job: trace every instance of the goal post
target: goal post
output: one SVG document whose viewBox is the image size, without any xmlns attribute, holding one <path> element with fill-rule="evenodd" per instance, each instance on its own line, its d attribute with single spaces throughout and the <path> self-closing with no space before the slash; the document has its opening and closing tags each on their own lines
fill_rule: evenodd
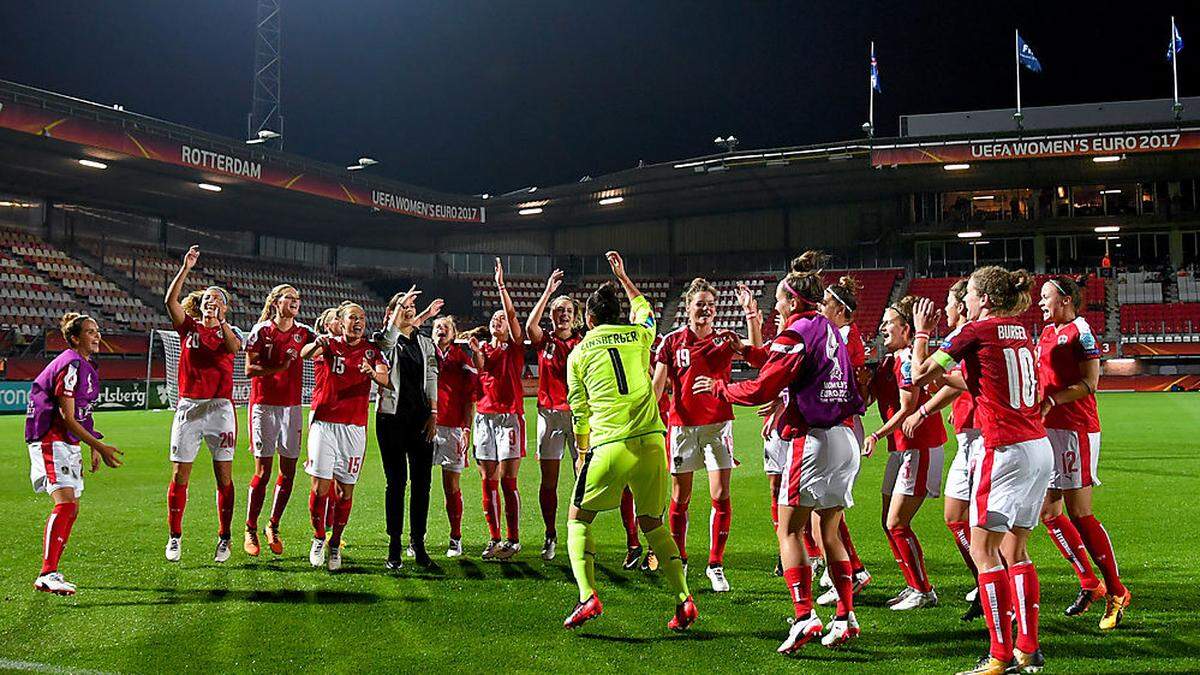
<svg viewBox="0 0 1200 675">
<path fill-rule="evenodd" d="M 157 330 L 153 332 L 158 339 L 152 341 L 162 345 L 166 377 L 167 393 L 171 409 L 175 408 L 178 397 L 178 364 L 180 353 L 180 336 L 174 330 Z M 239 352 L 234 356 L 233 377 L 233 402 L 239 405 L 247 403 L 250 395 L 250 380 L 245 374 L 246 352 Z M 314 384 L 313 363 L 305 359 L 303 366 L 302 404 L 310 405 Z"/>
</svg>

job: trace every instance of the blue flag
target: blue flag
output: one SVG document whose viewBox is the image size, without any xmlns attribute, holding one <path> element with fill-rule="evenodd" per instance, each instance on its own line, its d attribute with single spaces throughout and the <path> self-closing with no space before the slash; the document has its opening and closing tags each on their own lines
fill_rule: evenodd
<svg viewBox="0 0 1200 675">
<path fill-rule="evenodd" d="M 872 46 L 870 61 L 870 81 L 872 89 L 877 92 L 882 93 L 881 81 L 879 76 L 878 67 L 873 45 Z"/>
<path fill-rule="evenodd" d="M 1173 35 L 1172 40 L 1168 47 L 1166 57 L 1168 61 L 1172 61 L 1174 54 L 1180 52 L 1184 47 L 1184 42 L 1177 27 L 1173 23 L 1172 27 Z"/>
<path fill-rule="evenodd" d="M 1042 67 L 1039 61 L 1030 47 L 1018 33 L 1017 38 L 1018 59 L 1021 65 L 1033 72 L 1041 72 Z"/>
</svg>

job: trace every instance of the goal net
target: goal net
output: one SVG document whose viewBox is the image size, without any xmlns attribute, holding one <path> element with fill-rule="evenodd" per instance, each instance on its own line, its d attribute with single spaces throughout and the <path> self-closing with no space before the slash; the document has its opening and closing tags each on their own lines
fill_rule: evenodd
<svg viewBox="0 0 1200 675">
<path fill-rule="evenodd" d="M 175 408 L 178 396 L 178 364 L 180 353 L 180 337 L 175 331 L 165 330 L 156 330 L 153 335 L 162 346 L 166 376 L 167 391 L 171 409 Z M 245 352 L 238 352 L 234 359 L 233 376 L 234 380 L 233 393 L 234 404 L 244 404 L 248 402 L 250 391 L 250 380 L 245 375 Z M 305 406 L 310 404 L 314 385 L 313 362 L 305 360 L 303 366 L 302 402 Z"/>
</svg>

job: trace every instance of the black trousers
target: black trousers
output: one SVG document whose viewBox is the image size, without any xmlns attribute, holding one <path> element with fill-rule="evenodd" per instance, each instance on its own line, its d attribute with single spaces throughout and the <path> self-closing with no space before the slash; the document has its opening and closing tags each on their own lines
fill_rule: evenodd
<svg viewBox="0 0 1200 675">
<path fill-rule="evenodd" d="M 433 445 L 425 439 L 425 425 L 431 413 L 427 410 L 415 411 L 399 411 L 395 414 L 379 413 L 376 420 L 376 433 L 386 480 L 385 504 L 387 531 L 390 538 L 389 558 L 398 559 L 404 548 L 402 537 L 404 529 L 404 501 L 406 486 L 411 474 L 412 489 L 410 495 L 410 540 L 415 550 L 423 550 L 427 526 L 432 475 Z"/>
</svg>

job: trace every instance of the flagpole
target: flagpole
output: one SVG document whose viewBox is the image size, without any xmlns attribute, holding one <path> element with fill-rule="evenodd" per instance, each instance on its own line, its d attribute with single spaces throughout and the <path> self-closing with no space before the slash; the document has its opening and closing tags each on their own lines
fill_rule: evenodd
<svg viewBox="0 0 1200 675">
<path fill-rule="evenodd" d="M 873 73 L 874 65 L 872 62 L 872 70 L 869 71 L 868 81 L 869 93 L 869 117 L 868 121 L 869 127 L 869 136 L 873 137 L 874 123 L 874 112 L 873 99 L 874 90 Z M 870 54 L 872 59 L 874 59 L 874 42 L 870 41 Z"/>
<path fill-rule="evenodd" d="M 1019 29 L 1014 29 L 1014 51 L 1016 71 L 1016 111 L 1013 116 L 1019 129 L 1023 129 L 1022 122 L 1023 118 L 1021 102 L 1020 75 L 1021 66 L 1020 65 L 1019 34 Z"/>
<path fill-rule="evenodd" d="M 1176 38 L 1177 32 L 1174 15 L 1171 18 L 1171 34 L 1170 38 L 1172 71 L 1173 77 L 1173 109 L 1176 120 L 1180 119 L 1183 107 L 1179 100 L 1177 69 L 1177 42 Z"/>
</svg>

